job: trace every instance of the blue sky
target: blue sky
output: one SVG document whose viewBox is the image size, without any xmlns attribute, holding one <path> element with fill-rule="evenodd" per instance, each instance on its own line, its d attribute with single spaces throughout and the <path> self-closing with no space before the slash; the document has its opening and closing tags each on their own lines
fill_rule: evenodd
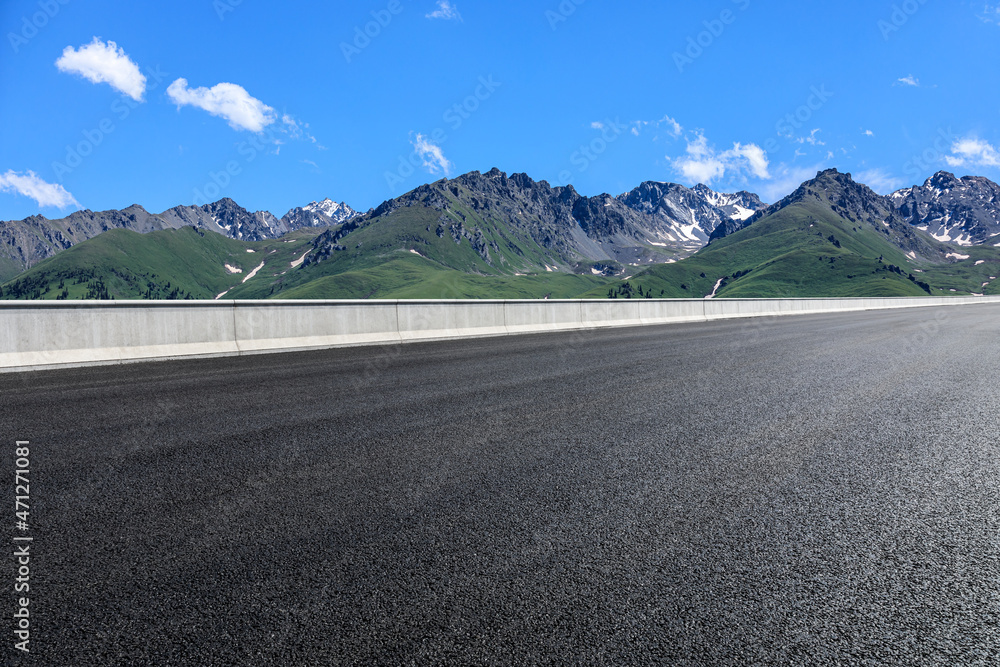
<svg viewBox="0 0 1000 667">
<path fill-rule="evenodd" d="M 276 213 L 329 197 L 364 210 L 426 182 L 494 166 L 560 185 L 571 183 L 583 194 L 620 194 L 647 180 L 708 184 L 718 190 L 750 189 L 773 202 L 825 167 L 838 167 L 882 192 L 919 183 L 939 169 L 1000 179 L 1000 6 L 996 1 L 846 0 L 830 4 L 749 0 L 603 2 L 599 0 L 508 0 L 502 3 L 426 0 L 281 3 L 262 0 L 179 0 L 169 3 L 86 0 L 5 0 L 0 9 L 0 219 L 18 219 L 38 213 L 54 219 L 80 208 L 104 210 L 137 203 L 154 212 L 229 196 L 246 208 Z"/>
</svg>

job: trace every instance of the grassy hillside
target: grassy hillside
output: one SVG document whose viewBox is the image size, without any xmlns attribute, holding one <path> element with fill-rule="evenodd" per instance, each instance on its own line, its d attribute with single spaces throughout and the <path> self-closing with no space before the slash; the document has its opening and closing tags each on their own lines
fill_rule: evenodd
<svg viewBox="0 0 1000 667">
<path fill-rule="evenodd" d="M 419 246 L 421 250 L 466 267 L 473 272 L 464 272 L 408 251 L 394 250 L 392 246 L 408 238 L 408 225 L 390 230 L 364 228 L 349 237 L 369 249 L 348 254 L 336 261 L 304 268 L 301 261 L 322 230 L 303 229 L 276 240 L 255 243 L 239 241 L 193 228 L 140 234 L 126 230 L 111 230 L 44 261 L 1 287 L 0 298 L 9 299 L 214 299 L 221 294 L 228 299 L 277 298 L 571 298 L 610 282 L 608 278 L 553 272 L 530 275 L 483 275 L 488 265 L 476 263 L 477 254 L 464 252 L 453 242 L 429 242 Z M 265 266 L 250 279 L 243 282 L 261 263 Z"/>
<path fill-rule="evenodd" d="M 23 266 L 21 262 L 10 257 L 0 256 L 0 284 L 7 280 L 13 279 L 23 271 Z"/>
<path fill-rule="evenodd" d="M 904 223 L 885 200 L 833 170 L 820 174 L 747 227 L 715 241 L 691 257 L 669 264 L 634 266 L 623 279 L 597 275 L 605 267 L 622 268 L 617 262 L 569 261 L 575 255 L 546 234 L 542 220 L 533 225 L 524 209 L 488 207 L 457 183 L 444 190 L 414 191 L 412 198 L 337 228 L 303 229 L 276 240 L 251 243 L 192 228 L 140 234 L 124 230 L 109 231 L 50 258 L 2 286 L 2 298 L 79 299 L 83 298 L 148 299 L 226 299 L 511 298 L 702 298 L 712 293 L 721 298 L 903 296 L 1000 293 L 1000 247 L 947 247 Z"/>
<path fill-rule="evenodd" d="M 126 230 L 112 230 L 77 245 L 41 263 L 0 287 L 3 299 L 78 299 L 91 298 L 140 299 L 212 299 L 242 282 L 262 262 L 265 266 L 254 279 L 265 280 L 291 268 L 291 263 L 309 249 L 311 241 L 319 232 L 312 230 L 304 230 L 278 240 L 256 243 L 237 241 L 214 233 L 187 227 L 177 230 L 170 230 L 141 234 Z"/>
<path fill-rule="evenodd" d="M 311 262 L 300 269 L 232 289 L 227 298 L 267 298 L 273 296 L 284 298 L 513 298 L 574 297 L 609 283 L 610 279 L 594 275 L 589 262 L 570 267 L 554 253 L 538 244 L 528 233 L 505 224 L 500 217 L 474 211 L 463 203 L 460 197 L 449 190 L 447 212 L 431 206 L 405 206 L 369 220 L 342 236 L 327 241 L 328 246 L 337 246 L 319 261 Z M 460 195 L 470 196 L 456 185 Z"/>
<path fill-rule="evenodd" d="M 424 206 L 403 207 L 368 222 L 335 242 L 344 249 L 333 250 L 323 261 L 281 281 L 281 289 L 288 289 L 323 277 L 365 270 L 394 261 L 406 253 L 425 258 L 437 268 L 475 275 L 508 276 L 546 271 L 546 267 L 564 264 L 556 255 L 540 246 L 528 235 L 508 227 L 500 221 L 474 212 L 463 205 L 457 197 L 452 197 L 447 212 Z"/>
<path fill-rule="evenodd" d="M 422 257 L 401 254 L 398 258 L 378 266 L 325 276 L 281 292 L 279 297 L 289 299 L 350 298 L 449 299 L 478 299 L 507 298 L 514 299 L 575 298 L 590 290 L 613 282 L 608 278 L 554 272 L 525 276 L 489 276 L 470 274 L 444 268 Z M 234 290 L 232 294 L 238 296 L 250 290 Z"/>
<path fill-rule="evenodd" d="M 710 295 L 718 284 L 717 298 L 729 298 L 809 296 L 813 297 L 914 296 L 960 293 L 982 293 L 990 277 L 1000 276 L 1000 252 L 994 247 L 957 250 L 942 247 L 943 251 L 969 256 L 968 260 L 956 261 L 954 256 L 944 263 L 918 259 L 915 254 L 908 256 L 875 225 L 852 221 L 837 214 L 824 198 L 813 198 L 789 206 L 727 237 L 717 240 L 691 257 L 674 264 L 655 266 L 609 287 L 620 296 L 639 288 L 653 296 L 699 298 Z M 590 297 L 609 296 L 606 288 L 589 292 Z M 988 294 L 994 288 L 990 285 L 985 288 Z"/>
<path fill-rule="evenodd" d="M 962 295 L 975 294 L 1000 295 L 1000 249 L 992 246 L 977 246 L 955 249 L 951 251 L 960 257 L 968 257 L 955 262 L 943 264 L 923 264 L 913 270 L 920 280 L 925 281 L 933 286 L 932 292 L 936 295 L 945 295 L 956 294 Z"/>
</svg>

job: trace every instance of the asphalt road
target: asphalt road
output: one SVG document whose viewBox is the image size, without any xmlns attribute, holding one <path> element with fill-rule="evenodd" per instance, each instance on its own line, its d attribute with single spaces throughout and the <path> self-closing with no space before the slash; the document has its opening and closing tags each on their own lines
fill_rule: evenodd
<svg viewBox="0 0 1000 667">
<path fill-rule="evenodd" d="M 86 369 L 0 376 L 0 422 L 8 549 L 14 536 L 14 440 L 31 440 L 31 654 L 13 650 L 14 559 L 4 568 L 0 654 L 14 665 L 470 665 L 591 664 L 624 665 L 997 665 L 1000 661 L 1000 306 L 970 307 L 727 322 Z"/>
</svg>

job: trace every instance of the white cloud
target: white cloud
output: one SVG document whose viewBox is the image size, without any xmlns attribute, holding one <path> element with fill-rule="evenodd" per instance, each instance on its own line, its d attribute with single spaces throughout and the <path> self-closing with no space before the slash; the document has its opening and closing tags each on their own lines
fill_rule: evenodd
<svg viewBox="0 0 1000 667">
<path fill-rule="evenodd" d="M 605 127 L 604 123 L 603 123 L 599 121 L 596 121 L 591 123 L 591 128 L 597 130 L 603 130 Z"/>
<path fill-rule="evenodd" d="M 980 19 L 988 23 L 1000 25 L 1000 5 L 994 5 L 986 4 L 984 8 L 984 13 L 980 15 Z"/>
<path fill-rule="evenodd" d="M 673 161 L 674 166 L 691 182 L 708 184 L 725 175 L 726 166 L 713 150 L 708 147 L 707 138 L 703 135 L 699 135 L 694 141 L 689 142 L 686 151 L 688 157 L 678 158 Z"/>
<path fill-rule="evenodd" d="M 441 173 L 446 176 L 450 173 L 452 166 L 450 162 L 445 157 L 441 148 L 431 142 L 423 135 L 418 133 L 415 139 L 411 142 L 418 155 L 423 161 L 423 165 L 431 174 Z"/>
<path fill-rule="evenodd" d="M 138 65 L 129 58 L 124 51 L 113 41 L 103 42 L 95 36 L 91 43 L 76 49 L 70 46 L 65 47 L 62 55 L 55 63 L 58 69 L 63 72 L 79 74 L 93 83 L 107 83 L 117 90 L 137 101 L 142 101 L 146 86 L 146 78 L 140 71 Z"/>
<path fill-rule="evenodd" d="M 643 127 L 649 126 L 658 127 L 665 127 L 669 135 L 674 138 L 678 138 L 683 132 L 683 127 L 674 119 L 666 114 L 662 119 L 654 121 L 634 121 L 632 129 L 633 136 L 639 136 L 639 130 Z"/>
<path fill-rule="evenodd" d="M 874 137 L 875 135 L 873 131 L 869 130 L 865 130 L 864 133 L 865 136 L 870 137 Z"/>
<path fill-rule="evenodd" d="M 65 208 L 71 205 L 80 206 L 74 197 L 59 184 L 51 184 L 46 182 L 30 170 L 23 174 L 9 170 L 0 176 L 0 191 L 7 192 L 13 192 L 33 199 L 42 207 L 48 207 Z"/>
<path fill-rule="evenodd" d="M 743 173 L 747 172 L 760 179 L 770 178 L 768 157 L 758 145 L 734 143 L 733 148 L 720 153 L 708 145 L 707 137 L 699 133 L 694 140 L 687 143 L 686 156 L 672 160 L 674 167 L 690 182 L 709 184 L 713 181 L 723 178 L 727 172 Z"/>
<path fill-rule="evenodd" d="M 909 86 L 917 87 L 921 86 L 919 80 L 912 76 L 914 75 L 909 75 L 909 76 L 898 79 L 898 83 Z"/>
<path fill-rule="evenodd" d="M 952 155 L 945 157 L 946 162 L 952 167 L 963 167 L 967 166 L 982 167 L 1000 167 L 1000 152 L 997 148 L 985 141 L 972 137 L 956 141 L 952 147 Z"/>
<path fill-rule="evenodd" d="M 817 133 L 821 132 L 821 129 L 817 128 L 811 131 L 809 137 L 801 137 L 795 140 L 800 144 L 807 143 L 811 145 L 818 146 L 826 146 L 825 142 L 821 141 L 816 137 Z"/>
<path fill-rule="evenodd" d="M 673 137 L 679 137 L 683 131 L 682 126 L 674 119 L 668 116 L 666 116 L 658 123 L 667 125 L 668 130 Z"/>
<path fill-rule="evenodd" d="M 426 14 L 426 18 L 452 20 L 462 20 L 461 16 L 456 7 L 447 0 L 439 0 L 437 4 L 438 9 L 430 13 Z"/>
<path fill-rule="evenodd" d="M 167 96 L 179 107 L 188 105 L 203 109 L 213 115 L 227 120 L 233 129 L 259 132 L 277 120 L 276 110 L 251 96 L 242 86 L 230 83 L 220 83 L 211 88 L 189 88 L 187 79 L 179 78 L 167 88 Z"/>
<path fill-rule="evenodd" d="M 731 155 L 735 159 L 742 158 L 748 163 L 751 173 L 756 177 L 762 179 L 770 178 L 769 170 L 769 164 L 765 150 L 754 144 L 743 145 L 736 143 L 733 150 L 723 154 L 725 156 Z"/>
<path fill-rule="evenodd" d="M 309 124 L 298 120 L 286 113 L 282 115 L 282 122 L 285 127 L 285 131 L 291 139 L 296 139 L 305 138 L 314 144 L 318 143 L 316 138 L 309 132 Z"/>
<path fill-rule="evenodd" d="M 880 194 L 887 195 L 900 189 L 905 185 L 903 180 L 890 174 L 888 171 L 882 168 L 875 168 L 857 174 L 855 180 L 868 186 Z"/>
</svg>

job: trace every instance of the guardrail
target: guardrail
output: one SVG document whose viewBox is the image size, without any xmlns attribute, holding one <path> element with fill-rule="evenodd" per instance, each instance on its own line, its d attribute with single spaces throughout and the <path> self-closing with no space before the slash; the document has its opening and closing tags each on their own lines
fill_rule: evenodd
<svg viewBox="0 0 1000 667">
<path fill-rule="evenodd" d="M 836 299 L 588 300 L 372 301 L 0 301 L 0 372 L 119 363 L 149 360 L 222 356 L 420 341 L 702 321 L 733 318 L 991 303 L 1000 303 L 1000 297 L 927 297 Z"/>
</svg>

